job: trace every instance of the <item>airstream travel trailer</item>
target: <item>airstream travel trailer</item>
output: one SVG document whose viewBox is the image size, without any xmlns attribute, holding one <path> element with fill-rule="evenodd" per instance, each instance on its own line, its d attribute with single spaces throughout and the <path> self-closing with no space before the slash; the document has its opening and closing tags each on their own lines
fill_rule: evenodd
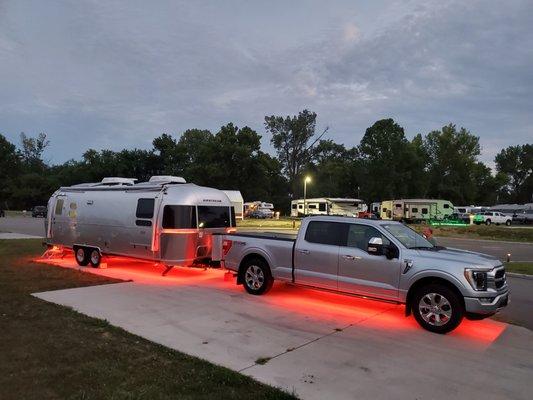
<svg viewBox="0 0 533 400">
<path fill-rule="evenodd" d="M 366 212 L 368 208 L 367 207 L 363 200 L 351 198 L 311 198 L 305 200 L 305 206 L 304 203 L 304 199 L 300 199 L 291 201 L 291 217 L 295 217 L 307 215 L 334 215 L 358 217 L 359 213 Z"/>
<path fill-rule="evenodd" d="M 447 200 L 433 199 L 402 199 L 398 200 L 382 201 L 381 210 L 382 208 L 381 215 L 382 219 L 387 219 L 411 221 L 438 220 L 449 218 L 453 212 L 453 204 Z"/>
<path fill-rule="evenodd" d="M 101 182 L 62 187 L 53 194 L 48 203 L 47 232 L 47 243 L 74 249 L 77 264 L 97 267 L 104 254 L 128 256 L 162 263 L 168 266 L 186 266 L 209 263 L 211 251 L 211 234 L 216 233 L 225 233 L 235 226 L 235 217 L 230 200 L 222 191 L 185 182 L 184 178 L 165 176 L 151 178 L 149 182 L 137 183 L 130 179 L 120 178 L 106 178 Z"/>
</svg>

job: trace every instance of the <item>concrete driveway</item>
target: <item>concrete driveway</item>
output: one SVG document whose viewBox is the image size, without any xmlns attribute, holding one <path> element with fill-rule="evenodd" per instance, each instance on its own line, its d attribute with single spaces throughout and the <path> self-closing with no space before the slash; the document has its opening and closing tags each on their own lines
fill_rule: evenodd
<svg viewBox="0 0 533 400">
<path fill-rule="evenodd" d="M 533 331 L 491 320 L 465 322 L 451 334 L 444 336 L 429 333 L 421 329 L 412 318 L 404 318 L 402 306 L 278 284 L 265 296 L 250 296 L 232 280 L 225 280 L 223 271 L 211 270 L 174 269 L 167 277 L 160 276 L 161 269 L 145 264 L 116 259 L 105 269 L 84 268 L 89 272 L 134 281 L 125 283 L 39 293 L 34 295 L 44 300 L 64 305 L 91 316 L 107 320 L 112 324 L 153 341 L 247 374 L 262 382 L 283 388 L 307 399 L 460 399 L 527 399 L 533 371 Z M 62 267 L 77 268 L 71 258 L 53 261 Z"/>
</svg>

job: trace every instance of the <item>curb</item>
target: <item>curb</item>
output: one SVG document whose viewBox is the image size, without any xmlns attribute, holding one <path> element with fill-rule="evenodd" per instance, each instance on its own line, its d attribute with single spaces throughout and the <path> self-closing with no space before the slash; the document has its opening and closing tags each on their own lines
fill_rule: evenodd
<svg viewBox="0 0 533 400">
<path fill-rule="evenodd" d="M 506 272 L 506 275 L 511 277 L 523 279 L 529 280 L 533 280 L 533 275 L 522 274 L 518 273 Z"/>
</svg>

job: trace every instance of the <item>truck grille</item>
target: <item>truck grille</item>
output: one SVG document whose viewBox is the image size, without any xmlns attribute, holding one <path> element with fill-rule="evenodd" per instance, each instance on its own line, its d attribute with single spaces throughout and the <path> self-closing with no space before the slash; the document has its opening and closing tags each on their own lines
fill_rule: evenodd
<svg viewBox="0 0 533 400">
<path fill-rule="evenodd" d="M 498 289 L 502 288 L 505 285 L 506 281 L 505 274 L 505 270 L 502 266 L 501 268 L 495 271 L 495 275 L 494 279 L 495 287 Z"/>
</svg>

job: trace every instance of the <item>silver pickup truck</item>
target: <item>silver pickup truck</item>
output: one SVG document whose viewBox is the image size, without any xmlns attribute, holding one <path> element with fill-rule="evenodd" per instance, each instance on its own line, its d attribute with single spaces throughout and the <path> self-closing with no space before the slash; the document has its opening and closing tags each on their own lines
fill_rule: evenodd
<svg viewBox="0 0 533 400">
<path fill-rule="evenodd" d="M 471 319 L 481 319 L 492 315 L 508 304 L 509 296 L 504 267 L 499 260 L 484 254 L 436 246 L 408 227 L 398 222 L 330 216 L 318 216 L 304 218 L 297 236 L 282 234 L 230 234 L 213 236 L 212 261 L 220 261 L 226 269 L 233 271 L 237 274 L 237 284 L 243 284 L 248 293 L 258 295 L 266 293 L 277 280 L 350 294 L 406 304 L 406 315 L 413 313 L 418 323 L 427 330 L 438 333 L 447 333 L 456 328 L 464 317 Z"/>
</svg>

